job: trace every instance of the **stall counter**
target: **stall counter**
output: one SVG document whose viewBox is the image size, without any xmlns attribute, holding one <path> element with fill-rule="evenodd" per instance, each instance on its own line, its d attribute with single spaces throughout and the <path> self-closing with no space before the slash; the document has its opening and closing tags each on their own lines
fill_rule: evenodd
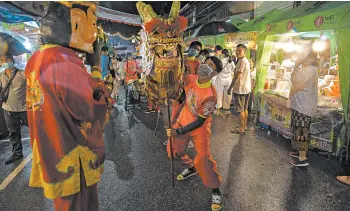
<svg viewBox="0 0 350 211">
<path fill-rule="evenodd" d="M 340 109 L 336 108 L 337 104 L 335 101 L 335 98 L 329 97 L 319 97 L 319 103 L 318 108 L 316 114 L 312 119 L 311 130 L 311 141 L 310 145 L 322 150 L 329 152 L 333 152 L 334 146 L 334 141 L 340 132 L 342 120 L 342 112 Z M 288 99 L 273 92 L 267 91 L 268 92 L 261 93 L 259 98 L 260 104 L 260 112 L 259 121 L 271 127 L 271 129 L 284 137 L 288 139 L 292 139 L 291 124 L 291 109 L 287 107 Z M 334 107 L 328 107 L 324 105 L 334 105 Z"/>
</svg>

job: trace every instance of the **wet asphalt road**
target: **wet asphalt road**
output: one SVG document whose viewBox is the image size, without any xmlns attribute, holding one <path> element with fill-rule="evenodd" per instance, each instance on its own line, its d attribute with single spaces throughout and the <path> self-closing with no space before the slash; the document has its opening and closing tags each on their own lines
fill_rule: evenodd
<svg viewBox="0 0 350 211">
<path fill-rule="evenodd" d="M 233 135 L 228 131 L 238 123 L 236 117 L 230 116 L 214 116 L 212 131 L 211 151 L 223 178 L 221 186 L 225 211 L 344 211 L 350 210 L 350 187 L 337 182 L 335 176 L 339 175 L 350 174 L 350 168 L 339 165 L 339 160 L 329 159 L 314 152 L 310 153 L 310 167 L 306 169 L 294 168 L 290 165 L 290 159 L 288 153 L 290 146 L 288 141 L 273 134 L 267 135 L 265 130 L 259 130 L 250 133 L 245 136 Z M 157 131 L 157 136 L 153 135 L 158 114 L 146 114 L 140 109 L 134 109 L 128 113 L 124 109 L 124 103 L 122 99 L 114 110 L 110 123 L 105 128 L 106 159 L 105 166 L 105 172 L 99 185 L 99 192 L 100 210 L 137 211 L 203 211 L 210 210 L 211 190 L 205 187 L 198 176 L 183 182 L 176 182 L 173 190 L 171 185 L 170 162 L 167 158 L 163 141 L 166 139 L 162 122 Z M 28 163 L 25 167 L 4 190 L 0 191 L 0 211 L 40 211 L 53 210 L 52 202 L 44 197 L 41 189 L 28 188 L 31 163 Z M 0 141 L 0 183 L 15 169 L 18 164 L 5 166 L 4 161 L 10 154 L 10 143 L 6 141 Z M 29 140 L 24 140 L 25 156 L 30 153 Z M 183 167 L 180 163 L 175 165 L 175 172 L 179 173 Z M 27 130 L 23 127 L 23 138 L 29 137 Z M 188 153 L 194 157 L 195 152 L 192 148 Z"/>
</svg>

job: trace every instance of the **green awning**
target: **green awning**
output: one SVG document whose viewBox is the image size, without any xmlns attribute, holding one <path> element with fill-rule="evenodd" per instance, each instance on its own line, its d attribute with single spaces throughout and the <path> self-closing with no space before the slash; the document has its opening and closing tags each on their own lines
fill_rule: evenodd
<svg viewBox="0 0 350 211">
<path fill-rule="evenodd" d="M 241 25 L 246 23 L 247 21 L 244 20 L 240 18 L 233 16 L 231 16 L 230 19 L 229 23 L 230 23 L 238 28 L 240 28 Z"/>
<path fill-rule="evenodd" d="M 265 31 L 266 24 L 270 22 L 274 21 L 278 19 L 285 13 L 277 9 L 274 9 L 261 16 L 259 16 L 251 20 L 250 21 L 238 26 L 238 28 L 242 30 L 243 31 L 256 31 L 260 32 L 261 31 Z"/>
<path fill-rule="evenodd" d="M 282 19 L 266 24 L 266 32 L 270 34 L 285 33 L 293 30 L 297 32 L 316 31 L 334 29 L 342 27 L 350 27 L 350 19 L 346 19 L 345 16 L 349 17 L 348 13 L 350 6 L 350 2 L 308 2 L 298 7 L 283 14 Z"/>
</svg>

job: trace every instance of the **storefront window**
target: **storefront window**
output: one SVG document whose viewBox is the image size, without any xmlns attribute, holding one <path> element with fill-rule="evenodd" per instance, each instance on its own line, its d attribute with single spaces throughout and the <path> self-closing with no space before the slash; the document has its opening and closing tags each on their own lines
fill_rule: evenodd
<svg viewBox="0 0 350 211">
<path fill-rule="evenodd" d="M 341 110 L 339 75 L 338 62 L 337 45 L 333 31 L 319 31 L 317 32 L 295 33 L 279 35 L 275 35 L 273 39 L 273 44 L 270 52 L 263 52 L 266 53 L 270 53 L 270 60 L 269 64 L 263 64 L 268 66 L 268 70 L 264 88 L 265 92 L 266 92 L 288 98 L 291 87 L 290 77 L 292 72 L 296 67 L 296 62 L 299 58 L 304 56 L 306 49 L 313 49 L 318 55 L 317 65 L 318 71 L 318 106 L 323 107 Z"/>
</svg>

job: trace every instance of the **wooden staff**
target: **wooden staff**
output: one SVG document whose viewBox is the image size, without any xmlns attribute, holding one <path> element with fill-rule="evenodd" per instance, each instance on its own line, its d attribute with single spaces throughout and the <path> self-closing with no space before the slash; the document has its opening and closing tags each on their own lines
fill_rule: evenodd
<svg viewBox="0 0 350 211">
<path fill-rule="evenodd" d="M 170 150 L 171 166 L 171 170 L 172 184 L 173 189 L 175 186 L 174 173 L 174 169 L 173 154 L 172 141 L 172 137 L 169 137 L 170 145 Z M 167 102 L 168 118 L 169 128 L 171 128 L 171 121 L 170 106 L 170 102 L 169 98 L 170 98 L 169 94 L 170 86 L 170 72 L 168 72 L 168 83 L 167 98 Z"/>
</svg>

